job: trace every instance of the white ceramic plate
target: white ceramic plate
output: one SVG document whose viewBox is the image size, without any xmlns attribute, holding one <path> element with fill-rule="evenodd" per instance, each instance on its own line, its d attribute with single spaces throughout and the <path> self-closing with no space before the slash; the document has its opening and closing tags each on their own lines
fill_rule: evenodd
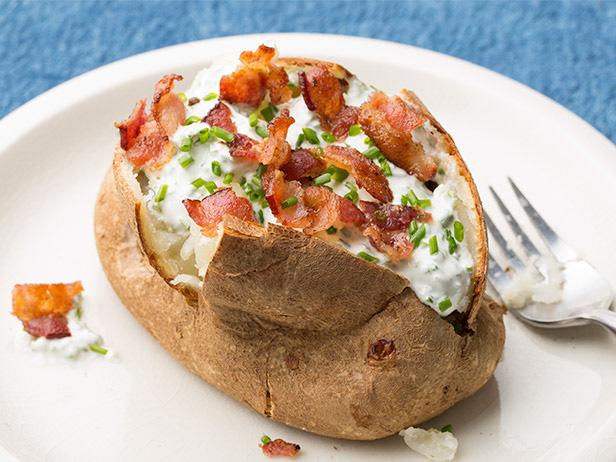
<svg viewBox="0 0 616 462">
<path fill-rule="evenodd" d="M 437 53 L 388 42 L 328 35 L 284 34 L 232 37 L 191 43 L 158 50 L 108 65 L 62 84 L 21 107 L 0 122 L 0 367 L 0 459 L 67 461 L 264 460 L 257 445 L 262 433 L 301 443 L 304 461 L 353 460 L 421 461 L 397 436 L 374 442 L 353 442 L 324 438 L 276 424 L 243 407 L 179 366 L 123 308 L 104 276 L 96 254 L 92 228 L 93 208 L 98 187 L 108 166 L 118 136 L 112 122 L 126 117 L 139 97 L 152 94 L 153 83 L 165 72 L 179 72 L 189 80 L 213 55 L 253 48 L 262 41 L 276 44 L 283 55 L 311 56 L 340 62 L 367 81 L 392 92 L 406 85 L 418 93 L 456 140 L 483 194 L 487 208 L 492 208 L 485 189 L 492 183 L 510 199 L 504 177 L 511 174 L 555 228 L 616 285 L 615 242 L 616 147 L 582 120 L 536 92 L 483 68 Z M 508 315 L 506 350 L 494 378 L 476 394 L 426 425 L 439 427 L 451 422 L 460 443 L 458 461 L 616 461 L 616 338 L 598 327 L 546 332 L 526 327 Z M 10 314 L 10 293 L 13 283 L 67 281 L 82 279 L 86 288 L 85 320 L 119 356 L 114 361 L 92 355 L 77 361 L 47 360 L 19 348 L 14 339 L 21 326 Z"/>
</svg>

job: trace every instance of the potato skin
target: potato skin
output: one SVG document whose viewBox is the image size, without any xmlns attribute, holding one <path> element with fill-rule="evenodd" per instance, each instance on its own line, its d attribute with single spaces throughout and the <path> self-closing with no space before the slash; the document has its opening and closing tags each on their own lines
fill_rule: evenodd
<svg viewBox="0 0 616 462">
<path fill-rule="evenodd" d="M 383 438 L 439 414 L 460 400 L 476 392 L 491 376 L 501 355 L 504 343 L 503 308 L 485 298 L 477 317 L 475 335 L 459 336 L 448 323 L 419 301 L 410 289 L 393 290 L 383 308 L 373 313 L 363 322 L 348 326 L 344 331 L 325 325 L 319 330 L 311 330 L 312 316 L 302 330 L 258 315 L 251 309 L 240 309 L 231 303 L 208 303 L 201 294 L 198 302 L 169 285 L 153 265 L 143 247 L 138 230 L 139 205 L 120 192 L 110 171 L 102 184 L 95 211 L 95 231 L 98 250 L 103 267 L 115 291 L 129 310 L 164 347 L 189 369 L 230 396 L 266 416 L 289 425 L 327 436 L 363 440 Z M 204 294 L 215 290 L 211 285 L 231 274 L 235 275 L 227 290 L 240 285 L 259 261 L 248 256 L 240 261 L 222 258 L 218 251 L 212 263 L 215 270 L 204 285 Z M 254 232 L 229 222 L 220 244 L 255 239 Z M 369 345 L 380 339 L 394 340 L 395 352 L 377 361 L 368 357 Z M 274 234 L 267 237 L 273 248 L 286 236 Z"/>
</svg>

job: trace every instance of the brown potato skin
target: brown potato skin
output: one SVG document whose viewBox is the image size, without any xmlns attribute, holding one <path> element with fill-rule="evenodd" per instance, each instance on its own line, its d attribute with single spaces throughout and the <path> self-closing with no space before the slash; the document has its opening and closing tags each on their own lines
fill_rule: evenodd
<svg viewBox="0 0 616 462">
<path fill-rule="evenodd" d="M 115 291 L 129 310 L 164 347 L 189 369 L 230 396 L 266 416 L 289 425 L 323 435 L 348 439 L 371 440 L 385 437 L 436 416 L 460 400 L 476 392 L 491 376 L 501 355 L 504 342 L 503 309 L 485 298 L 477 317 L 475 335 L 459 336 L 448 323 L 419 301 L 411 290 L 394 288 L 382 309 L 364 313 L 368 318 L 340 330 L 334 321 L 350 317 L 352 310 L 340 319 L 335 312 L 319 312 L 327 320 L 320 323 L 317 318 L 292 308 L 291 313 L 305 324 L 300 330 L 287 320 L 284 324 L 255 312 L 257 305 L 240 308 L 229 302 L 217 303 L 216 287 L 221 280 L 229 278 L 227 290 L 242 286 L 259 266 L 259 259 L 247 257 L 238 260 L 218 250 L 204 284 L 204 294 L 213 294 L 214 307 L 201 298 L 198 303 L 168 284 L 152 264 L 142 245 L 137 226 L 138 206 L 119 193 L 113 174 L 109 172 L 100 190 L 95 213 L 95 231 L 98 250 L 103 267 Z M 255 239 L 255 229 L 246 229 L 230 220 L 219 246 L 227 248 Z M 382 338 L 395 341 L 395 353 L 382 360 L 368 359 L 370 344 Z M 287 235 L 261 230 L 268 244 L 259 248 L 266 253 L 284 245 Z M 315 249 L 305 248 L 304 259 L 322 255 L 320 245 L 332 247 L 321 240 Z M 320 290 L 339 292 L 325 280 Z M 290 259 L 291 252 L 277 263 Z M 312 330 L 315 323 L 321 328 Z"/>
</svg>

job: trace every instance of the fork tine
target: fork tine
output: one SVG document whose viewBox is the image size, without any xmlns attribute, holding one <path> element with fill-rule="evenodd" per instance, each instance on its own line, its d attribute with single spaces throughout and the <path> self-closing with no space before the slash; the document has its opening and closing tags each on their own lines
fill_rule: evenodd
<svg viewBox="0 0 616 462">
<path fill-rule="evenodd" d="M 488 271 L 489 279 L 493 287 L 500 297 L 502 298 L 503 294 L 506 290 L 510 282 L 510 278 L 507 274 L 494 259 L 491 254 L 488 254 Z"/>
<path fill-rule="evenodd" d="M 530 203 L 510 177 L 507 177 L 509 182 L 521 205 L 528 217 L 546 244 L 550 249 L 555 257 L 562 262 L 577 260 L 578 256 L 555 232 L 544 220 Z"/>
<path fill-rule="evenodd" d="M 509 210 L 505 205 L 494 189 L 490 186 L 489 188 L 496 201 L 498 206 L 514 234 L 516 236 L 520 237 L 522 246 L 526 251 L 529 256 L 534 256 L 541 257 L 540 253 L 536 247 L 522 229 Z"/>
<path fill-rule="evenodd" d="M 509 260 L 509 264 L 517 271 L 523 271 L 526 266 L 513 251 L 507 243 L 505 239 L 493 222 L 485 210 L 484 215 L 488 228 L 494 239 L 499 248 L 505 253 Z"/>
</svg>

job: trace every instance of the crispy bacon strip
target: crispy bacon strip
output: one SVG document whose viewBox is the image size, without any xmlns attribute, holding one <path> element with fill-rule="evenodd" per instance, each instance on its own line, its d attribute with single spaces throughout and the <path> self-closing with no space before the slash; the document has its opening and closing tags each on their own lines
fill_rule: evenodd
<svg viewBox="0 0 616 462">
<path fill-rule="evenodd" d="M 313 178 L 323 173 L 327 165 L 322 159 L 315 157 L 308 149 L 299 149 L 297 150 L 292 150 L 290 160 L 281 167 L 282 173 L 283 171 L 286 180 L 300 180 L 306 178 Z"/>
<path fill-rule="evenodd" d="M 269 457 L 276 456 L 283 456 L 294 457 L 298 454 L 301 449 L 300 445 L 293 443 L 289 443 L 281 439 L 275 439 L 261 445 L 262 452 Z"/>
<path fill-rule="evenodd" d="M 262 182 L 263 188 L 265 192 L 265 197 L 273 213 L 283 225 L 302 229 L 310 225 L 309 210 L 304 206 L 303 197 L 304 192 L 300 182 L 296 181 L 285 181 L 284 174 L 280 171 L 270 166 L 263 175 Z M 283 208 L 282 203 L 293 196 L 298 200 L 297 204 L 291 207 Z"/>
<path fill-rule="evenodd" d="M 223 129 L 235 134 L 237 132 L 237 128 L 232 119 L 232 114 L 230 109 L 227 105 L 222 102 L 220 102 L 213 107 L 203 119 L 203 121 L 211 126 L 215 126 Z"/>
<path fill-rule="evenodd" d="M 317 113 L 321 123 L 322 128 L 327 131 L 332 131 L 338 139 L 342 139 L 346 137 L 350 126 L 357 123 L 359 112 L 358 108 L 346 105 L 344 99 L 343 88 L 339 80 L 323 65 L 318 65 L 313 67 L 306 72 L 300 72 L 298 75 L 303 97 L 308 109 Z"/>
<path fill-rule="evenodd" d="M 423 116 L 417 113 L 399 97 L 390 98 L 380 91 L 375 91 L 366 102 L 361 105 L 359 121 L 364 131 L 389 160 L 399 167 L 412 174 L 422 181 L 426 181 L 433 177 L 437 170 L 437 166 L 433 160 L 426 156 L 421 145 L 413 141 L 411 131 L 423 124 L 425 120 Z"/>
<path fill-rule="evenodd" d="M 186 110 L 183 102 L 176 94 L 172 92 L 174 82 L 182 80 L 182 76 L 175 74 L 167 74 L 155 85 L 155 92 L 153 98 L 151 111 L 154 118 L 162 127 L 167 136 L 171 136 L 176 130 L 186 119 Z"/>
<path fill-rule="evenodd" d="M 12 314 L 24 322 L 33 320 L 40 317 L 47 316 L 64 316 L 72 309 L 75 296 L 83 291 L 83 287 L 80 281 L 67 284 L 21 284 L 15 285 L 12 294 Z"/>
<path fill-rule="evenodd" d="M 270 165 L 277 169 L 287 163 L 291 157 L 291 148 L 286 139 L 289 126 L 295 122 L 295 119 L 289 115 L 289 109 L 284 109 L 268 124 L 269 136 L 264 140 L 259 157 L 260 162 L 266 165 Z"/>
<path fill-rule="evenodd" d="M 137 168 L 147 166 L 155 170 L 163 166 L 172 158 L 176 151 L 175 146 L 170 141 L 168 135 L 165 134 L 160 124 L 151 118 L 142 126 L 139 135 L 131 148 L 126 151 L 126 156 L 133 166 Z"/>
<path fill-rule="evenodd" d="M 56 339 L 71 336 L 71 334 L 66 316 L 51 315 L 47 315 L 36 318 L 32 320 L 23 322 L 24 329 L 31 335 L 35 337 L 44 337 L 48 339 Z"/>
<path fill-rule="evenodd" d="M 388 181 L 383 172 L 377 165 L 354 148 L 333 145 L 329 145 L 324 149 L 323 158 L 337 167 L 348 170 L 353 176 L 359 187 L 364 189 L 379 201 L 384 202 L 390 202 L 394 199 Z"/>
<path fill-rule="evenodd" d="M 246 158 L 254 160 L 258 160 L 259 152 L 259 142 L 251 138 L 246 135 L 237 133 L 234 137 L 234 139 L 229 145 L 229 152 L 232 157 L 241 158 Z"/>
<path fill-rule="evenodd" d="M 225 188 L 217 191 L 213 194 L 200 201 L 199 200 L 185 199 L 183 203 L 189 215 L 202 229 L 202 233 L 210 238 L 216 236 L 216 228 L 226 214 L 237 217 L 245 221 L 254 222 L 255 220 L 252 207 L 249 200 L 242 197 L 238 197 L 231 188 Z"/>
<path fill-rule="evenodd" d="M 128 150 L 134 145 L 142 126 L 146 121 L 147 117 L 145 112 L 146 102 L 145 97 L 137 102 L 130 116 L 122 122 L 116 122 L 114 126 L 120 130 L 120 145 L 124 150 Z"/>
<path fill-rule="evenodd" d="M 280 104 L 286 102 L 292 97 L 292 93 L 288 86 L 288 76 L 285 70 L 277 66 L 273 62 L 276 56 L 276 50 L 261 44 L 255 52 L 245 51 L 241 53 L 240 58 L 243 66 L 231 74 L 223 76 L 220 81 L 220 92 L 221 98 L 232 103 L 246 104 L 253 107 L 258 107 L 265 97 L 268 90 L 272 104 Z"/>
</svg>

